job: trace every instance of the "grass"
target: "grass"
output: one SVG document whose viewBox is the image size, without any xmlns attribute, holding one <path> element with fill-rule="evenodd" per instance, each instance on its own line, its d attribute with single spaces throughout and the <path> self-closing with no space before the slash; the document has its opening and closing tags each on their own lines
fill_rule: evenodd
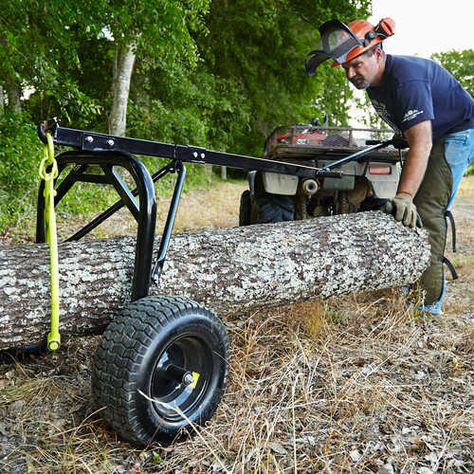
<svg viewBox="0 0 474 474">
<path fill-rule="evenodd" d="M 9 412 L 15 415 L 14 433 L 22 436 L 18 446 L 2 461 L 5 468 L 12 462 L 30 466 L 33 472 L 125 472 L 137 464 L 137 472 L 158 472 L 172 472 L 185 468 L 185 472 L 212 472 L 214 465 L 224 465 L 229 472 L 313 472 L 330 469 L 334 472 L 374 470 L 382 463 L 408 467 L 405 472 L 415 472 L 415 466 L 432 465 L 424 460 L 432 451 L 439 454 L 446 442 L 451 456 L 437 458 L 446 469 L 452 460 L 469 466 L 469 430 L 468 405 L 460 402 L 468 393 L 472 367 L 467 363 L 472 357 L 472 332 L 463 329 L 453 337 L 434 321 L 417 321 L 410 310 L 394 309 L 393 301 L 400 301 L 400 295 L 389 292 L 377 295 L 375 302 L 354 296 L 345 302 L 308 303 L 279 309 L 270 313 L 262 311 L 226 321 L 233 347 L 229 388 L 217 414 L 201 434 L 169 448 L 154 447 L 141 452 L 118 440 L 105 430 L 100 419 L 91 413 L 88 398 L 88 370 L 74 368 L 84 355 L 76 344 L 71 344 L 60 373 L 51 367 L 49 355 L 18 364 L 14 370 L 22 372 L 24 377 L 10 376 L 19 385 L 2 390 L 2 409 L 8 406 L 4 419 L 9 420 Z M 346 316 L 334 324 L 334 308 Z M 97 340 L 88 340 L 87 344 L 91 351 Z"/>
<path fill-rule="evenodd" d="M 87 370 L 73 368 L 83 353 L 76 344 L 70 345 L 60 374 L 48 367 L 48 355 L 30 361 L 27 369 L 21 364 L 24 379 L 19 379 L 19 386 L 24 404 L 17 410 L 17 429 L 26 441 L 9 457 L 22 460 L 36 472 L 235 472 L 373 472 L 390 463 L 395 469 L 414 472 L 422 466 L 449 469 L 457 464 L 469 467 L 469 418 L 467 398 L 472 370 L 468 363 L 472 353 L 471 332 L 464 328 L 453 336 L 436 321 L 418 321 L 411 308 L 405 309 L 400 293 L 389 291 L 371 295 L 352 296 L 345 301 L 314 302 L 234 317 L 226 321 L 233 347 L 229 387 L 216 415 L 200 434 L 168 448 L 156 447 L 141 451 L 134 449 L 105 430 L 99 417 L 91 412 L 88 401 Z M 333 317 L 335 309 L 345 316 L 335 323 Z M 51 372 L 48 377 L 34 375 L 46 370 Z M 91 350 L 97 339 L 86 342 Z M 38 440 L 33 451 L 31 438 Z"/>
<path fill-rule="evenodd" d="M 169 447 L 157 445 L 141 450 L 121 441 L 108 431 L 90 403 L 89 377 L 91 360 L 98 337 L 65 341 L 60 353 L 4 359 L 0 364 L 0 472 L 71 473 L 206 473 L 217 472 L 250 473 L 376 472 L 385 473 L 472 472 L 474 468 L 474 415 L 471 400 L 474 375 L 474 330 L 472 322 L 474 262 L 470 215 L 461 213 L 458 257 L 460 280 L 449 283 L 446 316 L 427 319 L 416 312 L 416 293 L 407 306 L 404 295 L 395 290 L 362 294 L 237 315 L 224 320 L 231 339 L 230 377 L 226 394 L 212 420 L 195 435 Z M 183 198 L 177 229 L 189 229 L 202 224 L 195 214 L 202 208 L 206 226 L 236 225 L 239 193 L 246 187 L 243 183 L 220 184 L 210 192 L 189 193 Z M 126 216 L 120 216 L 101 232 L 113 234 L 125 230 Z M 470 203 L 472 178 L 461 188 L 462 204 Z"/>
</svg>

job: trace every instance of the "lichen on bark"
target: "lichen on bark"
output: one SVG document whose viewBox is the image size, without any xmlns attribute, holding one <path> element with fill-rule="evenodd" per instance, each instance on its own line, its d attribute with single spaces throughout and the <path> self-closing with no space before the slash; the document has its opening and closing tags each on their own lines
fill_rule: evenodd
<svg viewBox="0 0 474 474">
<path fill-rule="evenodd" d="M 177 234 L 173 236 L 159 285 L 151 287 L 150 294 L 186 295 L 222 315 L 363 291 L 402 286 L 415 282 L 428 265 L 430 254 L 425 231 L 408 229 L 389 216 L 379 212 L 369 212 L 268 225 L 262 225 Z M 106 325 L 129 301 L 133 271 L 135 239 L 127 237 L 119 239 L 91 240 L 60 244 L 60 294 L 61 330 L 64 336 L 101 332 Z M 47 245 L 35 245 L 0 248 L 0 349 L 42 340 L 49 328 L 49 263 Z"/>
</svg>

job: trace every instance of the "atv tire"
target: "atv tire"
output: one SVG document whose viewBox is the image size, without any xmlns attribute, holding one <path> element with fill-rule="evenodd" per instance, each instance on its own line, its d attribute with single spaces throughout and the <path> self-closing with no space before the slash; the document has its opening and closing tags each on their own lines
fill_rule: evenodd
<svg viewBox="0 0 474 474">
<path fill-rule="evenodd" d="M 221 322 L 212 312 L 189 299 L 180 297 L 146 297 L 130 304 L 118 317 L 114 318 L 106 330 L 95 355 L 92 376 L 92 391 L 96 404 L 102 409 L 101 414 L 106 422 L 120 437 L 137 445 L 145 446 L 154 441 L 161 441 L 167 444 L 172 441 L 192 424 L 202 425 L 212 417 L 222 396 L 227 379 L 229 343 L 227 334 Z"/>
<path fill-rule="evenodd" d="M 251 195 L 249 190 L 247 190 L 242 193 L 240 201 L 239 216 L 239 226 L 246 226 L 252 224 L 251 220 L 252 208 Z"/>
<path fill-rule="evenodd" d="M 293 196 L 288 196 L 266 193 L 261 193 L 256 195 L 255 199 L 256 209 L 257 223 L 274 223 L 294 220 L 295 209 L 294 198 Z"/>
</svg>

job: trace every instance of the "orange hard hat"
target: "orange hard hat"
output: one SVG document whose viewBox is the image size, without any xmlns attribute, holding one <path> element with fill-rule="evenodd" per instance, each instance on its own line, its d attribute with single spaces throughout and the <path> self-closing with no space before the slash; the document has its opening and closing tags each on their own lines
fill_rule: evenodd
<svg viewBox="0 0 474 474">
<path fill-rule="evenodd" d="M 343 61 L 340 62 L 336 59 L 331 66 L 335 67 L 346 62 L 350 61 L 378 44 L 382 43 L 386 38 L 393 35 L 395 31 L 395 23 L 393 19 L 389 18 L 384 18 L 375 26 L 364 20 L 352 20 L 347 26 L 358 39 L 361 40 L 361 44 L 356 46 L 348 52 Z"/>
</svg>

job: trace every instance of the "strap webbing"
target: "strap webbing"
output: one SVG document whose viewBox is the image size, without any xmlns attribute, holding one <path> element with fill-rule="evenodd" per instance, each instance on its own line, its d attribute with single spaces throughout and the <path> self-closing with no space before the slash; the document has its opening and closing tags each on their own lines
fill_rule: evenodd
<svg viewBox="0 0 474 474">
<path fill-rule="evenodd" d="M 452 236 L 452 248 L 453 252 L 456 252 L 456 227 L 454 217 L 452 213 L 448 208 L 445 212 L 445 218 L 447 222 L 448 220 L 451 226 Z"/>
<path fill-rule="evenodd" d="M 46 226 L 46 240 L 49 245 L 50 253 L 50 274 L 51 296 L 51 314 L 50 331 L 47 337 L 47 344 L 49 349 L 53 351 L 60 347 L 59 318 L 59 275 L 58 252 L 55 205 L 54 200 L 56 193 L 54 186 L 54 182 L 58 175 L 58 170 L 57 163 L 54 156 L 54 144 L 50 133 L 46 133 L 47 142 L 44 147 L 44 154 L 40 165 L 39 174 L 44 181 L 45 214 L 44 218 Z"/>
<path fill-rule="evenodd" d="M 449 259 L 444 256 L 443 255 L 442 261 L 448 268 L 449 269 L 452 276 L 452 279 L 455 280 L 458 278 L 458 275 L 455 269 L 454 265 Z"/>
</svg>

